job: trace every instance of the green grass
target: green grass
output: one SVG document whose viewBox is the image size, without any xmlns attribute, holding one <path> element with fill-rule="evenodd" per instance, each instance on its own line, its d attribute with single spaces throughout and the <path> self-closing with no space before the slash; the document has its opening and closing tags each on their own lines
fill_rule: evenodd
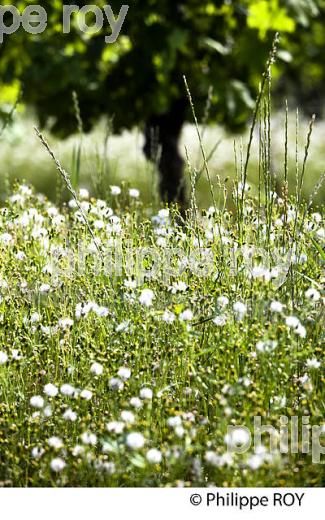
<svg viewBox="0 0 325 520">
<path fill-rule="evenodd" d="M 226 141 L 203 169 L 201 155 L 208 157 L 219 136 L 215 130 L 198 137 L 202 145 L 193 147 L 193 129 L 187 128 L 184 134 L 188 156 L 188 183 L 191 191 L 189 212 L 180 214 L 177 207 L 163 208 L 156 197 L 156 174 L 139 154 L 139 137 L 127 135 L 121 140 L 109 139 L 107 156 L 103 151 L 103 132 L 75 141 L 59 146 L 50 140 L 64 168 L 72 171 L 71 179 L 58 162 L 52 169 L 51 149 L 24 126 L 19 138 L 15 124 L 3 140 L 3 204 L 0 210 L 0 484 L 4 486 L 321 486 L 324 482 L 322 459 L 324 400 L 324 217 L 317 205 L 322 196 L 322 167 L 312 162 L 311 126 L 304 124 L 304 140 L 279 131 L 287 126 L 279 115 L 271 125 L 270 106 L 261 97 L 252 149 Z M 263 434 L 260 443 L 247 445 L 257 420 L 279 430 L 286 416 L 291 434 L 291 417 L 298 417 L 299 443 L 285 450 L 283 433 L 272 445 L 270 434 Z M 13 187 L 5 172 L 34 182 L 36 190 L 20 182 Z M 303 443 L 302 430 L 307 421 L 314 440 Z M 129 191 L 129 186 L 142 189 L 141 197 Z M 236 442 L 247 444 L 242 454 Z M 110 189 L 121 182 L 122 190 Z M 90 187 L 90 195 L 79 186 Z M 37 191 L 51 195 L 51 201 Z"/>
<path fill-rule="evenodd" d="M 324 390 L 322 344 L 323 339 L 321 286 L 324 275 L 324 226 L 321 216 L 275 198 L 266 219 L 265 207 L 245 196 L 243 210 L 198 212 L 195 207 L 184 223 L 173 207 L 152 220 L 152 209 L 138 200 L 130 198 L 127 191 L 104 202 L 92 199 L 81 204 L 98 242 L 99 254 L 77 208 L 57 210 L 52 202 L 19 185 L 0 212 L 0 480 L 4 486 L 179 486 L 321 486 L 324 479 L 323 465 L 312 462 L 310 454 L 299 454 L 279 454 L 279 447 L 270 453 L 268 434 L 261 439 L 266 453 L 251 448 L 245 453 L 228 455 L 225 436 L 230 425 L 253 427 L 254 417 L 262 416 L 262 423 L 279 427 L 280 416 L 308 416 L 311 425 L 323 423 Z M 55 385 L 54 393 L 65 384 L 73 385 L 73 395 L 48 396 L 47 384 Z M 145 444 L 137 448 L 130 447 L 132 431 L 142 434 Z M 50 466 L 59 458 L 66 466 L 56 473 Z M 43 397 L 40 409 L 30 405 L 33 395 Z M 130 369 L 130 377 L 124 380 L 118 374 L 122 366 Z M 271 304 L 279 300 L 283 305 L 281 312 L 271 311 Z M 286 319 L 292 314 L 300 321 L 294 329 Z M 152 290 L 145 302 L 142 298 L 144 287 Z M 268 280 L 269 271 L 280 267 L 272 280 Z M 110 255 L 120 260 L 111 270 Z M 91 399 L 85 399 L 82 390 L 91 390 Z M 125 286 L 132 276 L 136 283 Z M 147 461 L 156 455 L 158 463 Z M 244 245 L 253 251 L 252 259 Z M 235 195 L 234 206 L 241 204 Z M 152 392 L 143 394 L 144 387 Z"/>
<path fill-rule="evenodd" d="M 157 175 L 154 167 L 145 160 L 142 152 L 143 138 L 140 131 L 125 132 L 120 136 L 109 135 L 106 160 L 104 159 L 105 125 L 101 122 L 92 133 L 83 137 L 82 146 L 79 184 L 89 189 L 92 195 L 103 198 L 107 196 L 111 184 L 127 183 L 140 189 L 143 202 L 148 204 L 157 199 Z M 42 149 L 33 131 L 34 120 L 30 114 L 15 114 L 13 123 L 0 138 L 0 150 L 2 161 L 0 172 L 1 197 L 4 198 L 4 186 L 7 178 L 12 186 L 15 180 L 26 181 L 36 187 L 37 191 L 44 193 L 53 201 L 57 203 L 61 187 L 55 169 Z M 217 184 L 217 174 L 223 180 L 228 179 L 226 186 L 230 189 L 235 176 L 234 139 L 237 143 L 238 156 L 240 151 L 240 141 L 246 142 L 248 131 L 242 136 L 229 135 L 217 127 L 207 127 L 204 132 L 203 141 L 207 156 L 220 143 L 209 161 L 210 171 L 214 184 Z M 325 126 L 324 121 L 318 121 L 315 126 L 311 144 L 310 157 L 307 174 L 303 186 L 303 195 L 307 200 L 324 169 L 323 139 Z M 272 119 L 272 167 L 275 173 L 282 172 L 284 159 L 284 115 L 278 114 Z M 50 141 L 63 165 L 74 178 L 79 141 L 78 135 L 61 142 L 51 136 Z M 201 170 L 202 160 L 194 126 L 187 125 L 184 129 L 180 148 L 186 158 L 185 148 L 188 150 L 191 164 Z M 295 114 L 291 114 L 289 124 L 289 179 L 293 194 L 295 183 Z M 254 141 L 248 176 L 248 180 L 255 194 L 258 190 L 258 138 Z M 199 208 L 207 208 L 211 203 L 210 189 L 206 177 L 202 174 L 197 186 L 197 199 Z M 298 147 L 300 159 L 303 157 L 308 121 L 302 119 L 298 133 Z M 322 186 L 313 202 L 317 205 L 325 202 L 325 186 Z"/>
</svg>

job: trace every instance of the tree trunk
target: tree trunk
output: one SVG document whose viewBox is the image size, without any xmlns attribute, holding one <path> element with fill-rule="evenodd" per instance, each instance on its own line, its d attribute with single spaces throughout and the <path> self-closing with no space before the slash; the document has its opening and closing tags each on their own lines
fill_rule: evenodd
<svg viewBox="0 0 325 520">
<path fill-rule="evenodd" d="M 152 161 L 157 161 L 160 177 L 160 181 L 159 185 L 161 198 L 168 203 L 177 202 L 184 208 L 186 203 L 186 197 L 183 171 L 184 169 L 184 162 L 179 151 L 179 141 L 185 118 L 185 111 L 186 105 L 182 100 L 174 103 L 169 112 L 163 115 L 152 116 L 147 123 L 145 129 L 145 139 L 144 152 L 147 158 Z M 157 156 L 157 149 L 160 151 Z"/>
</svg>

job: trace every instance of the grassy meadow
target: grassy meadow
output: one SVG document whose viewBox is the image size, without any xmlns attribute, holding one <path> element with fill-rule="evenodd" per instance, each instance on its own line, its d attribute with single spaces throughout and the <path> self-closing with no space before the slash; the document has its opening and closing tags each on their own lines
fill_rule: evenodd
<svg viewBox="0 0 325 520">
<path fill-rule="evenodd" d="M 165 207 L 157 198 L 156 170 L 142 159 L 140 133 L 105 138 L 101 127 L 82 141 L 80 164 L 76 169 L 79 137 L 60 145 L 52 138 L 50 145 L 68 174 L 50 156 L 33 131 L 29 119 L 18 118 L 2 136 L 2 198 L 0 214 L 0 486 L 319 486 L 324 484 L 323 450 L 324 378 L 324 219 L 320 204 L 323 199 L 321 146 L 322 122 L 313 141 L 306 121 L 296 135 L 292 121 L 285 124 L 285 117 L 277 116 L 271 125 L 268 113 L 260 122 L 252 149 L 220 134 L 216 129 L 205 130 L 203 142 L 209 162 L 204 162 L 192 127 L 185 128 L 183 145 L 188 151 L 188 183 L 191 201 L 186 215 L 175 206 Z M 292 430 L 291 418 L 296 416 L 300 431 L 296 446 L 286 446 L 284 417 Z M 265 433 L 253 442 L 257 420 L 278 432 Z M 306 423 L 312 436 L 302 438 L 301 429 Z M 211 151 L 220 138 L 224 139 L 210 160 Z"/>
</svg>

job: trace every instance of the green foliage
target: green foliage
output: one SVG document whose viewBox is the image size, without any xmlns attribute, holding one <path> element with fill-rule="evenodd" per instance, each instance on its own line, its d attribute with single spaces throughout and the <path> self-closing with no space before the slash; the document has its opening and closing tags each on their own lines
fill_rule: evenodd
<svg viewBox="0 0 325 520">
<path fill-rule="evenodd" d="M 293 54 L 292 69 L 294 75 L 296 59 L 303 60 L 311 45 L 315 52 L 319 51 L 323 35 L 320 26 L 324 10 L 323 1 L 302 0 L 298 2 L 273 0 L 269 3 L 262 0 L 223 1 L 203 3 L 199 0 L 172 2 L 168 0 L 152 0 L 132 2 L 119 38 L 115 44 L 106 44 L 104 38 L 108 30 L 108 23 L 100 33 L 81 34 L 75 21 L 70 34 L 62 34 L 62 3 L 47 0 L 42 3 L 48 14 L 48 27 L 42 35 L 32 36 L 20 29 L 16 34 L 6 37 L 0 49 L 0 68 L 2 84 L 10 85 L 18 81 L 23 85 L 25 102 L 36 107 L 41 123 L 50 123 L 51 128 L 62 135 L 76 130 L 71 93 L 77 91 L 80 102 L 80 108 L 86 131 L 104 114 L 114 118 L 114 129 L 118 130 L 144 123 L 153 115 L 168 112 L 176 100 L 185 99 L 182 75 L 186 74 L 199 116 L 203 114 L 209 86 L 213 87 L 210 119 L 233 129 L 239 129 L 249 116 L 261 73 L 275 31 L 279 30 L 288 35 L 283 40 L 282 56 L 289 57 L 288 52 Z M 312 61 L 308 71 L 317 84 L 322 83 L 324 76 L 317 63 L 322 63 L 318 54 L 317 59 Z M 110 4 L 117 15 L 121 6 L 121 1 L 113 0 Z M 31 3 L 20 1 L 20 9 Z M 101 1 L 96 3 L 101 8 L 106 2 Z M 309 46 L 301 47 L 307 38 Z M 87 2 L 74 2 L 81 7 Z M 192 120 L 189 110 L 186 118 Z"/>
<path fill-rule="evenodd" d="M 248 27 L 254 28 L 259 30 L 259 35 L 261 39 L 265 39 L 267 32 L 271 30 L 285 32 L 293 32 L 296 26 L 295 21 L 287 14 L 287 10 L 279 5 L 279 0 L 273 0 L 269 1 L 265 0 L 257 0 L 250 5 L 248 19 Z"/>
</svg>

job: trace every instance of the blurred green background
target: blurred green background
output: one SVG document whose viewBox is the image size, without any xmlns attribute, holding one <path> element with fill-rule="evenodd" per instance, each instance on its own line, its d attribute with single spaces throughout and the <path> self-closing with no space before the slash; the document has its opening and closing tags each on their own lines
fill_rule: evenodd
<svg viewBox="0 0 325 520">
<path fill-rule="evenodd" d="M 191 110 L 182 76 L 187 76 L 199 122 L 204 124 L 204 144 L 207 154 L 219 143 L 210 163 L 212 178 L 226 179 L 230 192 L 234 171 L 234 139 L 239 151 L 242 143 L 246 144 L 256 96 L 275 33 L 279 30 L 281 37 L 273 70 L 272 170 L 274 175 L 283 179 L 285 99 L 289 102 L 290 113 L 289 138 L 290 186 L 295 190 L 295 110 L 298 105 L 301 113 L 298 135 L 299 155 L 303 161 L 309 117 L 316 112 L 317 122 L 312 139 L 304 187 L 304 196 L 309 197 L 324 170 L 324 125 L 323 121 L 325 82 L 324 52 L 325 44 L 325 0 L 225 0 L 213 1 L 189 0 L 185 1 L 157 0 L 129 1 L 129 10 L 117 41 L 112 44 L 105 44 L 105 35 L 109 34 L 108 24 L 98 31 L 80 32 L 80 15 L 73 17 L 70 34 L 63 34 L 62 23 L 63 2 L 54 0 L 41 2 L 48 15 L 48 25 L 44 34 L 32 35 L 21 29 L 6 37 L 0 47 L 0 117 L 6 127 L 0 138 L 0 198 L 4 198 L 10 184 L 16 179 L 29 182 L 55 200 L 61 188 L 57 173 L 33 131 L 33 124 L 40 125 L 66 170 L 72 174 L 74 184 L 89 188 L 93 195 L 105 197 L 109 191 L 109 185 L 126 183 L 141 190 L 145 201 L 158 200 L 158 168 L 143 155 L 144 138 L 152 124 L 158 127 L 158 142 L 165 165 L 177 159 L 177 144 L 183 157 L 187 148 L 192 167 L 200 169 L 202 162 Z M 249 171 L 249 179 L 253 192 L 257 185 L 258 155 L 256 134 Z M 203 174 L 198 184 L 198 202 L 202 207 L 211 203 L 206 181 Z M 21 13 L 27 6 L 39 4 L 35 1 L 21 1 L 15 4 Z M 323 204 L 325 197 L 323 186 L 315 197 L 315 204 Z M 122 2 L 114 0 L 110 3 L 117 18 Z M 95 21 L 91 12 L 84 20 L 91 26 Z M 3 20 L 8 25 L 11 20 L 9 13 L 5 13 Z M 19 103 L 11 118 L 10 113 L 18 97 Z M 106 2 L 100 1 L 95 4 L 102 9 Z M 3 8 L 13 4 L 9 1 L 3 1 Z M 88 4 L 82 1 L 74 3 L 80 7 Z M 170 133 L 166 128 L 166 120 L 170 122 Z"/>
<path fill-rule="evenodd" d="M 144 202 L 150 202 L 157 197 L 157 171 L 150 161 L 146 160 L 142 152 L 143 139 L 142 132 L 135 130 L 131 132 L 126 131 L 119 136 L 110 135 L 107 144 L 106 174 L 102 185 L 98 187 L 99 170 L 98 157 L 103 158 L 106 127 L 102 121 L 90 134 L 84 137 L 81 159 L 81 172 L 80 185 L 89 189 L 92 194 L 99 197 L 108 195 L 110 185 L 125 183 L 140 190 Z M 11 184 L 16 180 L 23 180 L 34 185 L 39 190 L 55 201 L 60 185 L 59 175 L 52 162 L 33 131 L 34 120 L 31 114 L 20 114 L 14 116 L 14 123 L 7 128 L 0 141 L 1 165 L 0 180 L 2 188 L 2 199 L 5 195 L 5 180 L 9 178 Z M 234 139 L 239 151 L 241 140 L 246 143 L 248 139 L 248 132 L 244 132 L 241 136 L 228 134 L 218 126 L 211 126 L 206 129 L 203 141 L 208 153 L 220 142 L 210 163 L 212 176 L 215 182 L 218 174 L 223 180 L 229 178 L 227 185 L 231 191 L 231 182 L 235 177 Z M 319 120 L 315 126 L 312 139 L 304 187 L 304 196 L 309 197 L 325 168 L 324 151 L 325 121 Z M 274 171 L 283 177 L 284 152 L 284 113 L 277 113 L 272 121 L 273 149 L 273 161 Z M 185 159 L 187 149 L 192 166 L 202 168 L 202 160 L 195 127 L 188 124 L 183 129 L 180 147 Z M 50 135 L 49 141 L 66 170 L 71 173 L 73 161 L 73 150 L 79 142 L 79 136 L 72 136 L 63 141 Z M 289 144 L 289 180 L 292 192 L 295 186 L 295 112 L 289 115 L 290 119 Z M 249 181 L 253 190 L 257 191 L 258 145 L 257 135 L 253 145 L 252 159 L 249 170 Z M 198 202 L 200 206 L 205 207 L 212 203 L 209 187 L 204 174 L 202 175 L 198 187 Z M 304 118 L 300 121 L 299 142 L 299 157 L 302 164 L 309 122 Z M 325 189 L 323 185 L 315 199 L 315 204 L 322 204 L 325 200 Z M 186 184 L 190 185 L 188 175 Z"/>
</svg>

